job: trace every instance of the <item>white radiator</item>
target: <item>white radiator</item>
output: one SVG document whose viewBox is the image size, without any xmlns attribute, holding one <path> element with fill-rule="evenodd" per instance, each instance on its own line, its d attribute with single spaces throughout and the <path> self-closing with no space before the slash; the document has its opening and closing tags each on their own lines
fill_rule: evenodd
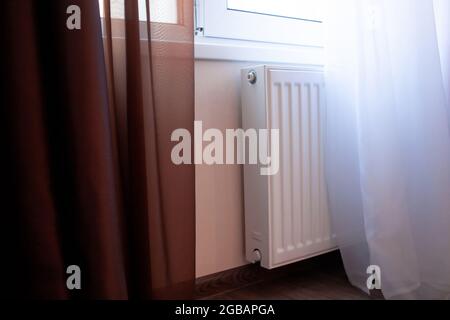
<svg viewBox="0 0 450 320">
<path fill-rule="evenodd" d="M 272 176 L 261 176 L 260 165 L 244 165 L 246 256 L 250 262 L 261 261 L 261 266 L 270 269 L 312 257 L 336 249 L 335 236 L 331 231 L 324 177 L 324 128 L 325 120 L 324 81 L 322 71 L 281 67 L 260 66 L 242 70 L 242 105 L 244 129 L 279 129 L 280 163 L 279 172 Z M 252 72 L 256 75 L 256 80 L 248 75 Z"/>
</svg>

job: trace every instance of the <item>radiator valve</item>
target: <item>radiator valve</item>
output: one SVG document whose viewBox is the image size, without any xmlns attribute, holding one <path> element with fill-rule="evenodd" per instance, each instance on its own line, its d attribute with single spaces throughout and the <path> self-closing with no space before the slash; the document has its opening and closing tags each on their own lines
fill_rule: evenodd
<svg viewBox="0 0 450 320">
<path fill-rule="evenodd" d="M 256 248 L 253 252 L 253 256 L 252 257 L 253 263 L 256 263 L 261 261 L 261 254 L 259 250 L 257 249 Z"/>
<path fill-rule="evenodd" d="M 255 84 L 257 80 L 257 74 L 255 70 L 251 70 L 251 72 L 250 70 L 247 76 L 247 78 L 250 84 Z"/>
</svg>

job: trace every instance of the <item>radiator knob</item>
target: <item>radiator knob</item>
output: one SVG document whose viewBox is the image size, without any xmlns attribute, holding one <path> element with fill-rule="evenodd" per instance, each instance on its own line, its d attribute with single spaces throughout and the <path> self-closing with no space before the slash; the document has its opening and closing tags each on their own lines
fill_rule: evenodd
<svg viewBox="0 0 450 320">
<path fill-rule="evenodd" d="M 256 263 L 261 261 L 261 254 L 259 250 L 257 249 L 253 251 L 253 255 L 252 259 L 253 263 Z"/>
<path fill-rule="evenodd" d="M 257 75 L 256 71 L 252 70 L 248 73 L 247 77 L 250 84 L 255 84 L 257 80 Z"/>
</svg>

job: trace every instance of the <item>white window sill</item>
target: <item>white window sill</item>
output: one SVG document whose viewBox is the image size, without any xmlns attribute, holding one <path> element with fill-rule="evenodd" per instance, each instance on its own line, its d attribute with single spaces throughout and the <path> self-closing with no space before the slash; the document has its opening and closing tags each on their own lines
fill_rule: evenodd
<svg viewBox="0 0 450 320">
<path fill-rule="evenodd" d="M 195 37 L 195 58 L 199 60 L 213 60 L 240 61 L 289 64 L 302 65 L 309 65 L 322 67 L 324 64 L 324 49 L 319 47 L 298 46 L 260 42 L 246 41 L 208 37 L 199 35 Z"/>
</svg>

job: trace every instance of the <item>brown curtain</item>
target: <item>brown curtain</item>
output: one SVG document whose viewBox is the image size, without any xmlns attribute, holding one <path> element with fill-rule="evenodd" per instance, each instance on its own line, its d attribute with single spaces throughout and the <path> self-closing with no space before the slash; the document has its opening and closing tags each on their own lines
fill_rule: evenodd
<svg viewBox="0 0 450 320">
<path fill-rule="evenodd" d="M 179 127 L 193 131 L 194 111 L 194 87 L 192 0 L 178 1 L 178 23 L 159 23 L 139 21 L 138 0 L 124 0 L 125 19 L 112 19 L 109 0 L 103 2 L 105 18 L 100 20 L 98 0 L 3 0 L 0 5 L 2 50 L 1 73 L 3 78 L 1 111 L 2 187 L 1 217 L 2 294 L 9 298 L 79 299 L 171 299 L 192 297 L 195 269 L 195 237 L 194 168 L 190 166 L 175 166 L 171 160 L 171 132 Z M 81 269 L 82 289 L 69 291 L 66 287 L 66 267 L 77 264 Z M 81 9 L 81 30 L 68 30 L 66 8 L 77 4 Z M 147 0 L 147 17 L 152 9 Z"/>
</svg>

